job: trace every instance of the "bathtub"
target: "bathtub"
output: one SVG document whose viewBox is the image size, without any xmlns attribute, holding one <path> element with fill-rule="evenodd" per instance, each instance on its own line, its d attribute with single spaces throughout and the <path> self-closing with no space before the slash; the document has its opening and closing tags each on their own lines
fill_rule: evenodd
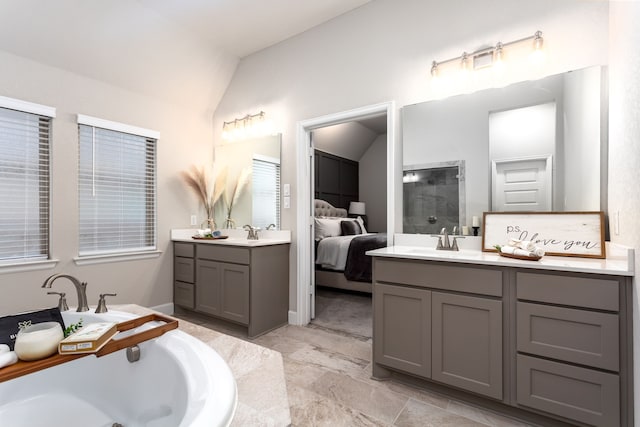
<svg viewBox="0 0 640 427">
<path fill-rule="evenodd" d="M 214 350 L 195 338 L 178 330 L 173 330 L 157 338 L 139 344 L 140 361 L 129 363 L 124 349 L 99 358 L 89 356 L 8 381 L 0 383 L 0 426 L 23 427 L 59 426 L 72 427 L 110 427 L 120 425 L 124 427 L 193 427 L 228 426 L 233 416 L 237 402 L 236 383 L 227 364 Z M 64 312 L 63 316 L 66 326 L 82 318 L 84 324 L 100 321 L 124 321 L 138 316 L 122 312 L 111 311 L 103 314 Z M 149 324 L 139 328 L 149 328 Z"/>
</svg>

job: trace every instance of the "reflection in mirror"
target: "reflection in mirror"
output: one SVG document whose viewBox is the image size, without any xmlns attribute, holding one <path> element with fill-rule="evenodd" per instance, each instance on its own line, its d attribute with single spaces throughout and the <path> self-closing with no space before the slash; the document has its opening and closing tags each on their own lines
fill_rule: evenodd
<svg viewBox="0 0 640 427">
<path fill-rule="evenodd" d="M 444 227 L 451 231 L 455 227 L 465 222 L 464 194 L 465 190 L 464 169 L 464 161 L 458 162 L 447 162 L 425 165 L 405 166 L 403 176 L 403 233 L 436 234 Z"/>
<path fill-rule="evenodd" d="M 489 89 L 470 94 L 406 106 L 402 110 L 403 156 L 403 170 L 412 165 L 456 161 L 465 161 L 466 194 L 459 193 L 459 203 L 465 207 L 465 215 L 460 218 L 460 225 L 467 225 L 465 218 L 480 216 L 482 212 L 508 210 L 597 211 L 606 209 L 607 98 L 606 87 L 606 67 L 597 66 L 548 77 L 535 81 L 520 82 L 504 88 Z M 439 216 L 434 212 L 423 212 L 422 224 L 428 224 L 429 216 Z M 405 216 L 413 216 L 414 212 L 405 212 Z M 411 222 L 418 222 L 419 218 L 412 218 Z M 403 198 L 412 197 L 405 192 Z"/>
<path fill-rule="evenodd" d="M 251 170 L 251 179 L 233 205 L 231 218 L 235 227 L 241 227 L 248 224 L 265 229 L 273 223 L 276 229 L 280 229 L 280 158 L 281 134 L 221 144 L 215 147 L 215 169 L 220 171 L 227 167 L 228 171 L 226 188 L 227 194 L 231 194 L 241 172 L 247 168 Z M 226 218 L 226 211 L 221 202 L 216 208 L 216 222 L 224 225 Z"/>
</svg>

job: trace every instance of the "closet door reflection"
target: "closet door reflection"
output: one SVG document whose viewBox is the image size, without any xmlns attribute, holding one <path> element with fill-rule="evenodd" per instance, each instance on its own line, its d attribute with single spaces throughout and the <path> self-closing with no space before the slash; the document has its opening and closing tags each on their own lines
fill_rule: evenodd
<svg viewBox="0 0 640 427">
<path fill-rule="evenodd" d="M 409 169 L 405 169 L 403 176 L 403 232 L 413 234 L 424 234 L 439 233 L 444 226 L 450 233 L 454 226 L 459 227 L 464 221 L 460 212 L 465 210 L 460 201 L 464 200 L 463 171 L 462 165 L 458 164 L 454 166 L 440 166 Z"/>
</svg>

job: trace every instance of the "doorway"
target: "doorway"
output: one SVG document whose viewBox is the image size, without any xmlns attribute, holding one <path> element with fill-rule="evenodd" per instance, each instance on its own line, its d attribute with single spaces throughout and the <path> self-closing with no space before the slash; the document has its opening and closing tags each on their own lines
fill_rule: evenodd
<svg viewBox="0 0 640 427">
<path fill-rule="evenodd" d="M 381 115 L 386 115 L 387 121 L 387 145 L 386 149 L 387 159 L 387 224 L 386 229 L 389 245 L 393 245 L 393 234 L 395 230 L 396 208 L 395 196 L 402 193 L 395 189 L 396 183 L 395 172 L 399 168 L 395 161 L 400 158 L 395 138 L 395 103 L 392 101 L 364 107 L 298 122 L 297 127 L 297 183 L 297 235 L 297 308 L 295 312 L 290 313 L 290 324 L 305 325 L 309 323 L 312 317 L 315 306 L 315 296 L 313 247 L 314 237 L 313 179 L 314 175 L 312 132 L 320 128 Z"/>
</svg>

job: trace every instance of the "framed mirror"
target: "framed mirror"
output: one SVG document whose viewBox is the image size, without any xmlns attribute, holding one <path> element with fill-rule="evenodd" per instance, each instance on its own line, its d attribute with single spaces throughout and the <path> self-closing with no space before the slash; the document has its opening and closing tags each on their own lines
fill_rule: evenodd
<svg viewBox="0 0 640 427">
<path fill-rule="evenodd" d="M 438 100 L 405 106 L 402 110 L 403 156 L 403 174 L 411 173 L 424 165 L 464 161 L 465 192 L 458 192 L 458 206 L 464 206 L 464 212 L 460 213 L 458 226 L 471 225 L 465 222 L 473 216 L 480 216 L 486 211 L 606 211 L 606 186 L 607 126 L 608 108 L 606 67 L 595 66 L 531 81 L 521 82 L 502 88 L 494 88 Z M 439 214 L 426 208 L 423 212 L 407 211 L 402 215 L 404 232 L 435 232 L 446 226 L 451 229 L 450 220 L 435 223 L 428 231 L 416 231 L 416 222 L 429 223 L 429 218 Z M 403 199 L 414 197 L 405 182 Z M 439 191 L 425 183 L 424 194 Z M 456 204 L 448 201 L 450 207 Z"/>
<path fill-rule="evenodd" d="M 265 229 L 272 223 L 276 229 L 280 229 L 280 186 L 281 134 L 268 136 L 226 143 L 215 147 L 215 170 L 220 171 L 227 167 L 226 196 L 226 201 L 219 202 L 216 207 L 216 222 L 220 228 L 225 227 L 237 228 L 248 224 Z M 238 184 L 247 173 L 249 178 L 244 185 Z M 234 197 L 234 188 L 239 185 Z M 229 214 L 229 204 L 231 204 L 231 211 Z"/>
</svg>

